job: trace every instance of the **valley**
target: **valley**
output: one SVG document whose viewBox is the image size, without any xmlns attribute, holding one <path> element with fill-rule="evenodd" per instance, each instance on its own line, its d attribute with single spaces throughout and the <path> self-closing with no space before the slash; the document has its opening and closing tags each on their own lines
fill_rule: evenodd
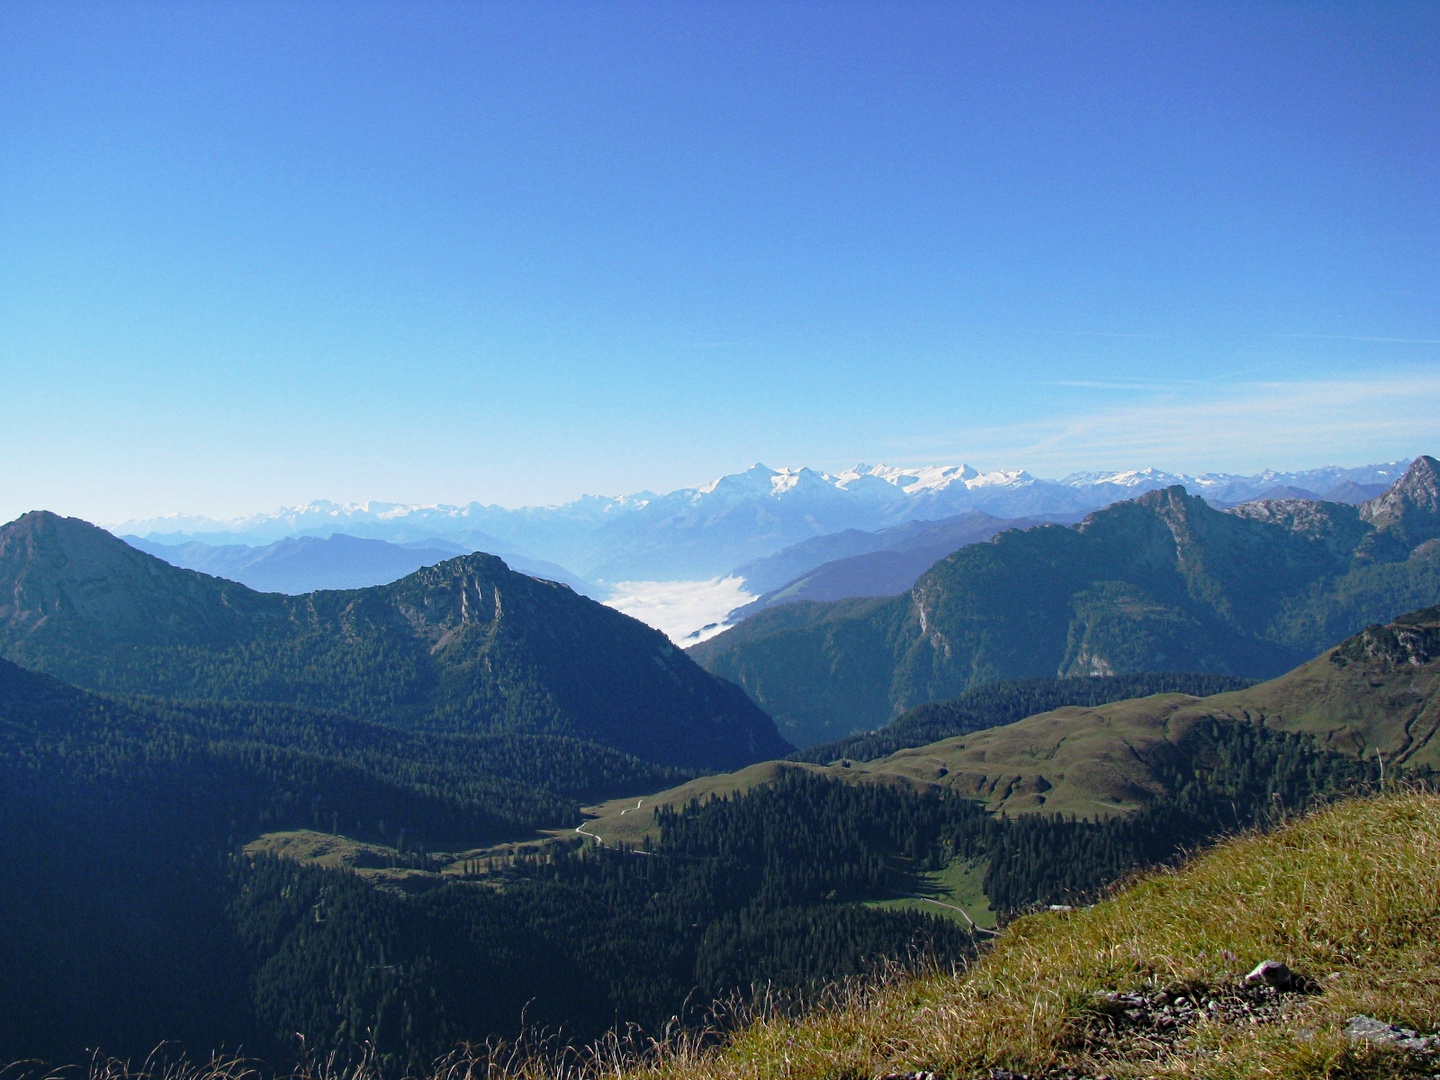
<svg viewBox="0 0 1440 1080">
<path fill-rule="evenodd" d="M 1434 461 L 1421 457 L 1391 490 L 1360 507 L 1282 499 L 1221 512 L 1169 489 L 1099 511 L 1077 525 L 966 518 L 983 536 L 942 559 L 901 597 L 778 604 L 688 653 L 626 615 L 483 554 L 454 556 L 379 587 L 272 594 L 160 561 L 85 523 L 36 513 L 1 528 L 0 795 L 0 912 L 20 946 L 0 989 L 18 1007 L 0 1023 L 0 1045 L 66 1061 L 96 1042 L 131 1055 L 159 1036 L 212 1047 L 241 1041 L 283 1061 L 289 1031 L 340 1062 L 378 1054 L 383 1072 L 421 1068 L 459 1040 L 549 1025 L 577 1044 L 621 1025 L 704 1025 L 711 1003 L 765 984 L 773 993 L 810 995 L 897 962 L 968 965 L 1035 908 L 1089 906 L 1125 877 L 1221 837 L 1396 782 L 1427 783 L 1439 761 L 1440 607 L 1359 626 L 1264 682 L 1254 677 L 1390 596 L 1440 598 L 1427 575 L 1436 532 Z M 777 624 L 805 636 L 818 626 L 878 674 L 891 655 L 848 627 L 888 608 L 918 611 L 931 674 L 907 659 L 921 701 L 857 733 L 853 683 L 827 689 L 826 679 L 864 674 L 865 664 L 816 669 L 790 644 L 774 652 Z M 847 703 L 818 731 L 770 721 L 764 696 L 712 673 L 738 640 L 796 696 Z M 1081 667 L 1045 658 L 1043 626 L 1053 606 Z M 1027 649 L 1050 669 L 990 679 Z M 965 641 L 972 675 L 948 682 L 939 657 L 955 658 Z M 76 995 L 112 1003 L 76 1017 Z M 1282 637 L 1280 612 L 1309 630 Z M 73 852 L 61 869 L 46 854 Z"/>
</svg>

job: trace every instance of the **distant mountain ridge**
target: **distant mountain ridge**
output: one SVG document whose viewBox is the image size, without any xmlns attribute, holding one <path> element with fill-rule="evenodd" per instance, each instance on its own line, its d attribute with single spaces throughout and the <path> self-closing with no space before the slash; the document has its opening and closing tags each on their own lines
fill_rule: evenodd
<svg viewBox="0 0 1440 1080">
<path fill-rule="evenodd" d="M 1046 526 L 1000 533 L 990 542 L 963 547 L 928 570 L 908 593 L 888 598 L 794 603 L 760 612 L 690 651 L 708 670 L 741 684 L 795 743 L 805 746 L 876 728 L 911 706 L 952 697 L 993 679 L 1184 670 L 1251 677 L 1272 677 L 1366 625 L 1440 600 L 1440 465 L 1422 455 L 1383 495 L 1361 506 L 1293 499 L 1247 503 L 1222 512 L 1177 485 L 1096 511 L 1075 527 Z"/>
<path fill-rule="evenodd" d="M 457 732 L 565 735 L 602 744 L 657 764 L 709 768 L 743 764 L 789 750 L 770 720 L 733 685 L 710 677 L 657 631 L 559 585 L 513 572 L 497 557 L 474 553 L 417 571 L 390 585 L 289 596 L 255 592 L 238 583 L 171 566 L 82 521 L 36 511 L 0 528 L 0 655 L 91 690 L 194 700 L 270 702 L 337 711 L 365 720 Z"/>
<path fill-rule="evenodd" d="M 471 553 L 470 547 L 436 538 L 402 544 L 335 533 L 327 537 L 306 535 L 287 537 L 265 546 L 212 545 L 196 540 L 172 546 L 134 536 L 121 536 L 126 543 L 173 565 L 240 582 L 257 591 L 297 594 L 327 589 L 356 589 L 389 583 L 426 566 Z M 512 554 L 491 552 L 498 555 L 510 568 L 526 575 L 560 582 L 593 599 L 603 599 L 606 592 L 557 565 Z"/>
<path fill-rule="evenodd" d="M 566 566 L 591 581 L 708 579 L 807 539 L 852 529 L 872 531 L 914 520 L 937 520 L 972 511 L 1005 518 L 1083 513 L 1177 483 L 1217 505 L 1234 505 L 1281 485 L 1324 494 L 1351 485 L 1391 484 L 1409 463 L 1404 461 L 1356 468 L 1329 467 L 1288 473 L 1269 471 L 1250 477 L 1213 473 L 1192 477 L 1152 469 L 1074 474 L 1057 481 L 1038 478 L 1022 470 L 980 471 L 966 465 L 902 468 L 866 464 L 834 475 L 806 468 L 773 470 L 763 465 L 663 495 L 647 492 L 618 497 L 586 496 L 562 505 L 511 509 L 474 503 L 462 506 L 318 502 L 228 521 L 181 515 L 123 522 L 112 529 L 162 543 L 267 544 L 288 536 L 344 534 L 401 543 L 440 537 L 476 550 L 514 552 Z"/>
</svg>

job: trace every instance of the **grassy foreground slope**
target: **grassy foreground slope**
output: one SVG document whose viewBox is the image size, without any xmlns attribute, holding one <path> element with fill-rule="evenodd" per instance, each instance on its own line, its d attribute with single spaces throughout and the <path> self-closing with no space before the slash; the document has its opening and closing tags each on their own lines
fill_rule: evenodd
<svg viewBox="0 0 1440 1080">
<path fill-rule="evenodd" d="M 797 1020 L 763 1019 L 740 1033 L 718 1052 L 678 1054 L 632 1074 L 703 1080 L 774 1077 L 873 1077 L 914 1070 L 950 1077 L 988 1076 L 994 1067 L 1034 1074 L 1072 1067 L 1081 1076 L 1206 1078 L 1428 1076 L 1436 1070 L 1393 1051 L 1349 1041 L 1341 1031 L 1350 1018 L 1362 1013 L 1427 1033 L 1440 1024 L 1440 796 L 1409 793 L 1342 803 L 1265 835 L 1248 835 L 1224 844 L 1177 871 L 1156 873 L 1088 910 L 1030 916 L 1011 924 L 984 958 L 959 976 L 939 975 L 859 993 L 853 1002 Z M 1123 1013 L 1111 1020 L 1103 993 L 1161 988 L 1196 999 L 1233 1000 L 1245 972 L 1264 959 L 1281 959 L 1308 982 L 1311 992 L 1291 994 L 1270 1012 L 1219 1009 L 1167 1033 L 1127 1029 Z"/>
</svg>

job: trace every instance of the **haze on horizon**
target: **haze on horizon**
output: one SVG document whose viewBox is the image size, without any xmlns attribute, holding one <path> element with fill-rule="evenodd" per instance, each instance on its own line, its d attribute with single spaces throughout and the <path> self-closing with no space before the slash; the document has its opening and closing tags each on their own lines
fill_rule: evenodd
<svg viewBox="0 0 1440 1080">
<path fill-rule="evenodd" d="M 905 466 L 957 462 L 1051 476 L 1104 468 L 1242 472 L 1393 461 L 1440 448 L 1440 9 L 1433 5 L 948 4 L 663 6 L 658 4 L 13 4 L 0 8 L 0 361 L 7 404 L 0 520 L 37 507 L 108 522 L 178 512 L 224 518 L 313 501 L 531 505 L 694 485 L 759 461 L 839 472 L 861 460 Z"/>
</svg>

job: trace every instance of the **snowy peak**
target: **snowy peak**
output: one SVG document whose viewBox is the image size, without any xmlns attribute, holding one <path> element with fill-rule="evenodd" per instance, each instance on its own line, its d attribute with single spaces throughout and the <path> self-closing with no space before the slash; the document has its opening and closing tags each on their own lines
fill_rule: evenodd
<svg viewBox="0 0 1440 1080">
<path fill-rule="evenodd" d="M 112 530 L 170 544 L 199 540 L 209 544 L 267 545 L 288 536 L 342 534 L 403 544 L 442 539 L 476 550 L 513 553 L 557 564 L 593 582 L 707 580 L 809 538 L 852 530 L 875 531 L 911 521 L 935 521 L 975 511 L 1001 518 L 1072 516 L 1076 520 L 1101 506 L 1179 484 L 1218 508 L 1238 505 L 1279 487 L 1314 492 L 1349 491 L 1346 501 L 1359 502 L 1399 479 L 1409 461 L 1350 469 L 1331 467 L 1291 473 L 1268 471 L 1251 477 L 1208 472 L 1194 477 L 1148 468 L 1075 473 L 1058 480 L 1037 477 L 1024 470 L 982 470 L 965 463 L 901 466 L 862 463 L 834 475 L 805 467 L 772 468 L 762 463 L 701 485 L 660 494 L 644 491 L 620 497 L 586 496 L 561 505 L 508 508 L 474 502 L 463 505 L 317 501 L 224 522 L 183 515 L 117 524 Z"/>
<path fill-rule="evenodd" d="M 869 479 L 880 479 L 909 496 L 943 492 L 956 487 L 971 490 L 988 487 L 1015 487 L 1048 482 L 1039 480 L 1024 470 L 1000 470 L 982 473 L 968 464 L 927 466 L 916 468 L 901 468 L 882 465 L 866 465 L 862 464 L 835 477 L 837 486 L 847 490 L 861 486 Z"/>
<path fill-rule="evenodd" d="M 689 501 L 698 505 L 707 500 L 742 500 L 752 498 L 777 498 L 834 487 L 834 478 L 808 468 L 794 469 L 787 467 L 776 470 L 759 463 L 742 473 L 724 475 L 698 488 L 682 490 L 671 494 L 689 496 Z"/>
<path fill-rule="evenodd" d="M 861 464 L 842 473 L 836 478 L 838 486 L 846 489 L 863 485 L 866 480 L 878 479 L 910 495 L 927 490 L 942 490 L 956 483 L 964 484 L 980 476 L 977 470 L 966 464 L 907 468 L 890 467 L 883 464 L 869 465 Z"/>
<path fill-rule="evenodd" d="M 1150 467 L 1143 469 L 1114 472 L 1086 472 L 1072 473 L 1059 482 L 1065 485 L 1078 488 L 1108 486 L 1125 489 L 1152 490 L 1180 484 L 1188 486 L 1195 482 L 1193 478 L 1180 474 L 1173 474 Z"/>
</svg>

